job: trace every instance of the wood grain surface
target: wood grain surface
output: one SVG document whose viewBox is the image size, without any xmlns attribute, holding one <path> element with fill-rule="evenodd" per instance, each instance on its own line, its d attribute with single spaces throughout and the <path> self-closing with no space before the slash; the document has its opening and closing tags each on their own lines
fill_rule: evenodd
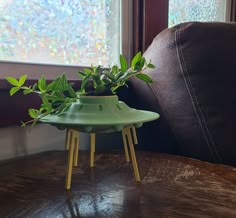
<svg viewBox="0 0 236 218">
<path fill-rule="evenodd" d="M 228 217 L 236 217 L 236 168 L 220 165 L 216 165 L 196 160 L 165 154 L 142 152 L 137 152 L 137 156 L 141 175 L 141 184 L 137 184 L 134 180 L 132 165 L 125 162 L 125 157 L 122 152 L 116 153 L 95 154 L 95 169 L 89 169 L 89 153 L 84 152 L 80 152 L 79 161 L 79 167 L 73 169 L 72 184 L 71 192 L 64 189 L 67 151 L 53 151 L 30 156 L 25 158 L 0 163 L 0 217 L 35 217 L 39 218 L 54 217 L 142 217 Z"/>
</svg>

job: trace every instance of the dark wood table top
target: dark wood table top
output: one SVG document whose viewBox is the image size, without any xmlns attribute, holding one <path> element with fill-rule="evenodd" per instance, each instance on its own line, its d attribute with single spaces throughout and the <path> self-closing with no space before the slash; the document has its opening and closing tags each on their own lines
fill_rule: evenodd
<svg viewBox="0 0 236 218">
<path fill-rule="evenodd" d="M 137 152 L 137 157 L 139 165 L 141 177 L 141 184 L 137 184 L 134 180 L 132 165 L 125 163 L 125 157 L 123 152 L 113 153 L 95 153 L 95 169 L 89 169 L 89 152 L 80 152 L 79 157 L 79 167 L 73 170 L 71 192 L 64 189 L 67 155 L 67 151 L 51 151 L 14 160 L 1 162 L 0 167 L 0 217 L 97 217 L 200 217 L 236 217 L 236 168 L 208 163 L 192 159 L 165 154 L 145 152 Z"/>
</svg>

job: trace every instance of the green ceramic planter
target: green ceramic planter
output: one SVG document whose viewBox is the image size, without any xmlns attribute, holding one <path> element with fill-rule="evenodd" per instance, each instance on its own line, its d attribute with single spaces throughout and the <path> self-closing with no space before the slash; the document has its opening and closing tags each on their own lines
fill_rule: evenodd
<svg viewBox="0 0 236 218">
<path fill-rule="evenodd" d="M 104 133 L 117 131 L 121 131 L 125 127 L 133 124 L 136 128 L 141 127 L 143 123 L 154 120 L 159 118 L 159 114 L 152 112 L 148 111 L 138 110 L 128 107 L 124 102 L 118 101 L 118 97 L 114 95 L 115 96 L 83 96 L 78 99 L 77 102 L 73 103 L 69 109 L 69 110 L 59 115 L 46 115 L 43 119 L 39 120 L 44 123 L 48 123 L 56 126 L 61 129 L 68 128 L 72 128 L 82 132 L 95 133 Z"/>
</svg>

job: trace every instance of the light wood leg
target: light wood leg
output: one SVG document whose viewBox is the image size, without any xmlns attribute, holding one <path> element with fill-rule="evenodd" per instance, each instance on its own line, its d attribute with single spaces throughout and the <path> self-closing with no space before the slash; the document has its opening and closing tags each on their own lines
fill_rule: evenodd
<svg viewBox="0 0 236 218">
<path fill-rule="evenodd" d="M 137 135 L 136 134 L 136 130 L 134 126 L 132 126 L 131 129 L 132 129 L 132 133 L 134 141 L 134 144 L 138 144 Z"/>
<path fill-rule="evenodd" d="M 66 135 L 65 146 L 66 150 L 69 150 L 69 148 L 71 141 L 73 130 L 71 129 L 66 129 Z"/>
<path fill-rule="evenodd" d="M 72 140 L 72 137 L 70 137 L 71 141 L 70 139 L 70 144 L 68 154 L 68 162 L 67 167 L 66 182 L 65 187 L 66 189 L 70 189 L 71 185 L 72 170 L 73 166 L 73 162 L 74 148 L 75 146 L 73 145 L 75 145 Z"/>
<path fill-rule="evenodd" d="M 126 162 L 129 162 L 130 161 L 128 148 L 127 144 L 127 140 L 126 137 L 127 133 L 126 129 L 123 129 L 122 132 L 122 136 L 124 148 L 125 154 Z"/>
<path fill-rule="evenodd" d="M 94 160 L 95 146 L 95 133 L 91 133 L 90 136 L 90 167 L 94 167 Z"/>
<path fill-rule="evenodd" d="M 138 182 L 140 182 L 140 178 L 139 171 L 136 158 L 135 152 L 132 139 L 131 134 L 130 128 L 127 128 L 127 129 L 128 141 L 130 151 L 132 163 L 134 171 L 135 179 Z"/>
<path fill-rule="evenodd" d="M 73 142 L 75 147 L 74 150 L 75 150 L 74 155 L 73 162 L 73 166 L 76 167 L 78 166 L 78 162 L 79 146 L 79 132 L 75 130 L 73 130 L 73 140 L 72 144 Z"/>
</svg>

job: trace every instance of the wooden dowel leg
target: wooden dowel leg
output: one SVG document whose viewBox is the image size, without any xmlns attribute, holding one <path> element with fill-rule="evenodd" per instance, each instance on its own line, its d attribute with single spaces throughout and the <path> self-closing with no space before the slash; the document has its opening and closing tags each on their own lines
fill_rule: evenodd
<svg viewBox="0 0 236 218">
<path fill-rule="evenodd" d="M 74 143 L 70 143 L 68 154 L 68 162 L 67 166 L 66 181 L 65 187 L 66 189 L 70 189 L 71 185 L 72 170 L 73 166 L 73 162 L 74 148 Z M 71 138 L 72 140 L 72 137 Z"/>
<path fill-rule="evenodd" d="M 126 162 L 129 162 L 130 161 L 128 148 L 127 143 L 127 137 L 126 139 L 127 132 L 125 127 L 122 131 L 122 136 L 124 148 L 125 154 Z"/>
<path fill-rule="evenodd" d="M 73 142 L 75 147 L 74 149 L 75 151 L 74 153 L 73 166 L 76 167 L 78 166 L 78 162 L 79 146 L 79 132 L 74 130 L 73 131 L 73 140 L 72 144 Z"/>
<path fill-rule="evenodd" d="M 135 127 L 133 126 L 131 127 L 132 131 L 133 138 L 134 140 L 134 144 L 138 144 L 137 136 Z"/>
<path fill-rule="evenodd" d="M 69 147 L 71 142 L 72 134 L 73 130 L 69 129 L 66 129 L 66 135 L 65 146 L 66 150 L 69 150 Z"/>
<path fill-rule="evenodd" d="M 131 134 L 130 128 L 127 128 L 128 143 L 129 145 L 131 157 L 133 167 L 134 171 L 135 179 L 137 182 L 140 182 L 140 178 L 139 171 L 136 158 L 135 152 L 132 139 Z"/>
<path fill-rule="evenodd" d="M 95 133 L 91 133 L 90 136 L 90 167 L 94 167 L 94 160 L 95 146 Z"/>
<path fill-rule="evenodd" d="M 93 148 L 93 152 L 95 153 L 96 148 L 95 143 L 95 132 L 93 138 L 94 143 L 93 141 L 94 145 Z M 95 155 L 96 154 L 94 154 L 94 155 Z"/>
</svg>

